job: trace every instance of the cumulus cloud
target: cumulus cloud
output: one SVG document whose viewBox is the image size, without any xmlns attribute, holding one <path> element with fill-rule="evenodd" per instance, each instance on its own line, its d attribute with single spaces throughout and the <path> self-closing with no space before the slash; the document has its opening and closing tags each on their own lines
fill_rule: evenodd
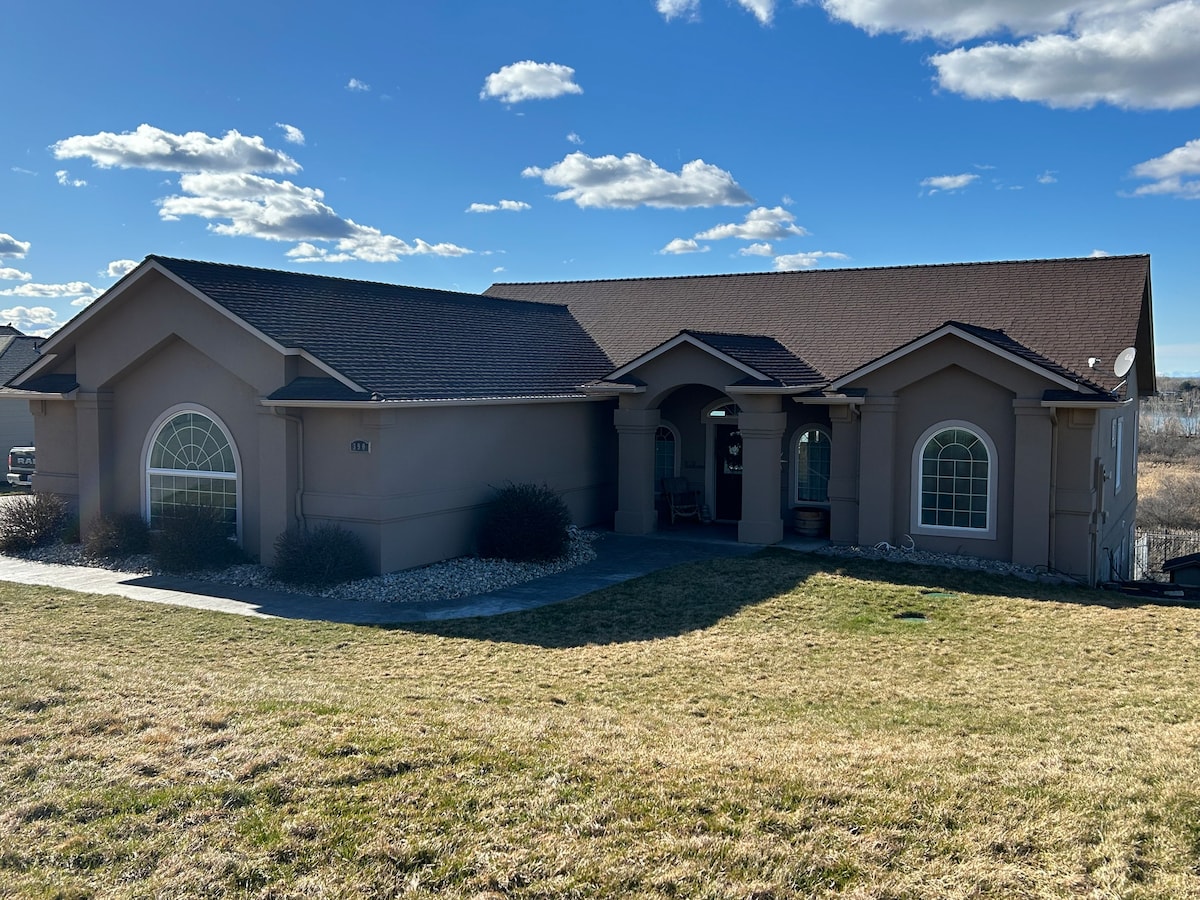
<svg viewBox="0 0 1200 900">
<path fill-rule="evenodd" d="M 749 212 L 743 222 L 718 225 L 694 235 L 699 240 L 717 240 L 734 238 L 751 241 L 766 241 L 783 239 L 789 236 L 803 236 L 809 234 L 804 228 L 794 224 L 795 217 L 782 207 L 769 208 L 759 207 Z"/>
<path fill-rule="evenodd" d="M 774 252 L 773 245 L 769 243 L 755 243 L 739 249 L 738 253 L 742 256 L 771 256 Z"/>
<path fill-rule="evenodd" d="M 81 179 L 71 179 L 67 170 L 63 169 L 56 171 L 55 175 L 57 180 L 60 185 L 72 187 L 85 187 L 88 181 Z"/>
<path fill-rule="evenodd" d="M 1069 32 L 1041 34 L 1019 43 L 991 43 L 969 48 L 962 47 L 931 57 L 941 87 L 972 98 L 1035 101 L 1054 107 L 1079 108 L 1104 103 L 1123 108 L 1178 109 L 1200 105 L 1200 17 L 1200 0 L 1178 0 L 1153 9 L 1078 13 Z"/>
<path fill-rule="evenodd" d="M 684 18 L 694 20 L 698 18 L 699 10 L 699 0 L 656 0 L 656 10 L 668 21 L 677 18 Z M 761 24 L 766 25 L 772 21 L 777 0 L 737 0 L 738 4 L 755 16 Z"/>
<path fill-rule="evenodd" d="M 960 41 L 1000 32 L 1008 32 L 1020 35 L 1059 30 L 1068 26 L 1084 6 L 1096 7 L 1097 3 L 1084 0 L 987 0 L 966 3 L 961 0 L 821 0 L 821 5 L 832 18 L 849 23 L 872 34 L 887 32 L 900 33 L 910 37 L 930 37 L 950 41 Z M 1137 4 L 1146 6 L 1146 0 Z"/>
<path fill-rule="evenodd" d="M 684 208 L 748 204 L 753 200 L 736 182 L 730 173 L 699 160 L 686 163 L 678 174 L 669 172 L 645 157 L 632 153 L 619 158 L 613 155 L 592 158 L 581 152 L 574 152 L 549 168 L 529 167 L 522 172 L 524 177 L 539 177 L 548 186 L 564 188 L 553 197 L 559 200 L 573 200 L 579 207 L 618 208 L 634 208 L 642 205 L 665 208 Z"/>
<path fill-rule="evenodd" d="M 968 186 L 979 178 L 978 174 L 968 173 L 952 175 L 934 176 L 922 180 L 919 184 L 931 194 L 941 191 L 946 191 L 950 192 L 960 190 Z"/>
<path fill-rule="evenodd" d="M 701 246 L 693 239 L 676 238 L 671 241 L 658 252 L 662 255 L 675 255 L 702 252 L 707 252 L 711 249 L 707 246 Z"/>
<path fill-rule="evenodd" d="M 16 306 L 5 309 L 0 309 L 0 319 L 12 324 L 16 329 L 27 335 L 36 336 L 47 336 L 57 329 L 59 324 L 56 311 L 48 307 L 40 306 L 35 307 Z"/>
<path fill-rule="evenodd" d="M 498 71 L 487 76 L 480 94 L 481 99 L 495 98 L 507 103 L 515 103 L 528 100 L 553 98 L 568 94 L 582 94 L 582 88 L 574 82 L 575 69 L 555 63 L 542 63 L 526 60 L 504 66 Z"/>
<path fill-rule="evenodd" d="M 774 267 L 776 271 L 785 271 L 814 268 L 819 265 L 822 260 L 847 260 L 851 258 L 846 254 L 834 251 L 810 251 L 784 255 L 776 257 Z"/>
<path fill-rule="evenodd" d="M 1192 199 L 1200 199 L 1200 159 L 1200 139 L 1195 139 L 1160 156 L 1136 165 L 1132 170 L 1132 174 L 1139 178 L 1152 179 L 1151 183 L 1140 186 L 1134 191 L 1135 195 L 1164 195 Z"/>
<path fill-rule="evenodd" d="M 209 221 L 209 229 L 216 234 L 298 242 L 287 256 L 303 261 L 339 262 L 354 259 L 373 262 L 391 262 L 408 255 L 427 254 L 458 257 L 472 251 L 450 243 L 432 243 L 419 239 L 410 242 L 339 216 L 326 202 L 322 190 L 255 174 L 259 172 L 294 172 L 301 166 L 285 154 L 267 147 L 261 136 L 245 137 L 233 130 L 220 139 L 196 132 L 178 136 L 144 124 L 133 133 L 78 136 L 54 144 L 56 155 L 91 157 L 96 166 L 178 171 L 181 193 L 158 200 L 159 216 L 168 222 L 192 215 Z M 317 247 L 314 242 L 333 242 L 334 249 Z"/>
<path fill-rule="evenodd" d="M 32 274 L 10 267 L 0 267 L 0 280 L 15 281 L 28 281 L 32 279 Z"/>
<path fill-rule="evenodd" d="M 346 86 L 346 90 L 357 92 L 367 92 L 371 90 L 371 86 L 368 84 L 352 76 Z"/>
<path fill-rule="evenodd" d="M 20 241 L 6 233 L 0 233 L 0 258 L 15 258 L 19 259 L 24 258 L 31 246 L 30 242 Z"/>
<path fill-rule="evenodd" d="M 466 211 L 473 213 L 484 213 L 498 211 L 521 211 L 531 209 L 530 204 L 520 201 L 502 199 L 497 204 L 479 203 L 478 202 L 470 204 Z"/>
<path fill-rule="evenodd" d="M 143 123 L 135 131 L 118 134 L 103 131 L 93 135 L 77 135 L 57 142 L 50 147 L 57 159 L 90 158 L 98 168 L 136 168 L 176 172 L 296 172 L 301 168 L 297 162 L 282 152 L 270 149 L 260 136 L 244 136 L 232 129 L 219 139 L 200 132 L 174 134 Z"/>
<path fill-rule="evenodd" d="M 103 273 L 110 278 L 120 278 L 127 274 L 139 265 L 137 261 L 126 259 L 110 261 Z"/>
<path fill-rule="evenodd" d="M 289 124 L 281 123 L 276 123 L 276 126 L 282 130 L 284 134 L 284 138 L 287 142 L 299 145 L 305 145 L 305 137 L 302 131 L 298 128 Z"/>
<path fill-rule="evenodd" d="M 19 297 L 35 299 L 61 299 L 86 295 L 92 298 L 99 296 L 102 291 L 86 282 L 68 282 L 59 284 L 27 283 L 12 288 L 0 289 L 0 296 Z"/>
</svg>

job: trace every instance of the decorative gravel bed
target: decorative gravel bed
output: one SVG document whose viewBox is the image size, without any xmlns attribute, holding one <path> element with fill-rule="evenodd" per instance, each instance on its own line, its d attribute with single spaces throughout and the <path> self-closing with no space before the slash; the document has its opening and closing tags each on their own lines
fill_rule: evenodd
<svg viewBox="0 0 1200 900">
<path fill-rule="evenodd" d="M 937 553 L 919 550 L 912 546 L 894 546 L 885 542 L 872 546 L 828 546 L 814 550 L 817 554 L 838 557 L 849 557 L 884 560 L 891 562 L 938 566 L 979 571 L 1002 575 L 1012 575 L 1026 580 L 1054 583 L 1075 583 L 1074 579 L 1062 574 L 1048 571 L 1044 567 L 1038 568 L 1025 567 L 1002 561 L 954 554 Z"/>
<path fill-rule="evenodd" d="M 561 559 L 547 563 L 519 563 L 496 559 L 463 557 L 427 566 L 322 588 L 291 585 L 272 579 L 270 568 L 257 564 L 235 565 L 222 570 L 186 573 L 183 577 L 239 586 L 248 586 L 341 600 L 404 603 L 455 599 L 484 593 L 565 571 L 595 559 L 596 552 L 592 545 L 601 535 L 596 532 L 571 528 L 568 553 Z M 86 558 L 80 544 L 58 544 L 19 554 L 25 559 L 63 565 L 100 567 L 100 563 Z M 156 570 L 150 556 L 135 556 L 116 561 L 102 567 L 132 574 L 165 574 Z"/>
</svg>

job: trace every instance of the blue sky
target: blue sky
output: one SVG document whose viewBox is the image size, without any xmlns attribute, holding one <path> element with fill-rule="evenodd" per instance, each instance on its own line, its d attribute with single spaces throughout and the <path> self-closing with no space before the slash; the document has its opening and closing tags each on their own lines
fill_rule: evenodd
<svg viewBox="0 0 1200 900">
<path fill-rule="evenodd" d="M 1200 114 L 1200 0 L 989 0 L 673 0 L 288 3 L 7 2 L 0 72 L 9 86 L 0 138 L 0 318 L 30 333 L 47 333 L 66 321 L 149 253 L 479 292 L 492 283 L 1143 253 L 1152 254 L 1157 364 L 1162 374 L 1200 374 L 1200 251 Z"/>
</svg>

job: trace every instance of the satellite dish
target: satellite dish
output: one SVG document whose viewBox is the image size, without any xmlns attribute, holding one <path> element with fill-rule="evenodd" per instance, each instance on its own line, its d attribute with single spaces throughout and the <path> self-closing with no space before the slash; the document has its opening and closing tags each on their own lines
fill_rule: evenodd
<svg viewBox="0 0 1200 900">
<path fill-rule="evenodd" d="M 1117 357 L 1114 364 L 1114 374 L 1118 377 L 1123 377 L 1128 374 L 1133 365 L 1136 355 L 1136 347 L 1126 347 Z"/>
</svg>

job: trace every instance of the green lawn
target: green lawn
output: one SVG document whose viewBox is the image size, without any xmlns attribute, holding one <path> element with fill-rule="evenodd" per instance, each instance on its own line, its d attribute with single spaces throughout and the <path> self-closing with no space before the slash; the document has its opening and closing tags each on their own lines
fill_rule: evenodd
<svg viewBox="0 0 1200 900">
<path fill-rule="evenodd" d="M 0 897 L 497 897 L 1200 898 L 1200 609 L 1123 603 L 1118 596 L 958 572 L 818 558 L 781 550 L 675 569 L 537 612 L 390 629 L 236 617 L 25 586 L 0 585 Z"/>
</svg>

